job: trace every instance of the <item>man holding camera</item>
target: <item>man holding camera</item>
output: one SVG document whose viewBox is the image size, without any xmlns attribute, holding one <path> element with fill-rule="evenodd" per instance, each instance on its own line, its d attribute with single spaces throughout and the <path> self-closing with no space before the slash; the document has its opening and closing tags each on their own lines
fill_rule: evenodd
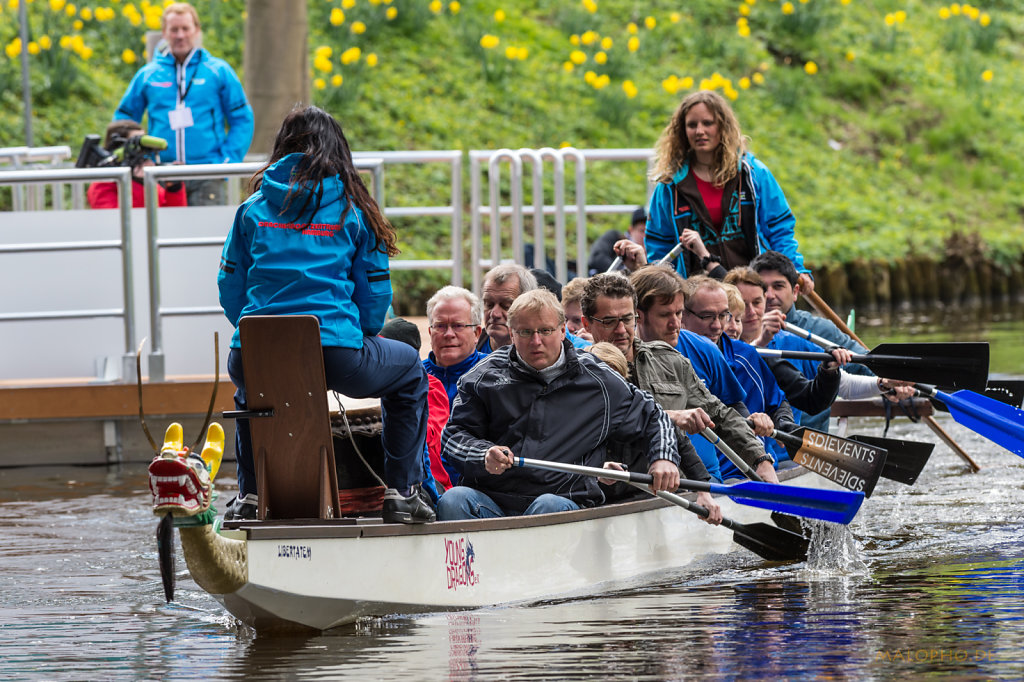
<svg viewBox="0 0 1024 682">
<path fill-rule="evenodd" d="M 102 150 L 96 149 L 98 136 L 88 136 L 79 159 L 79 167 L 122 165 L 131 167 L 133 176 L 132 191 L 132 208 L 138 208 L 146 206 L 142 178 L 144 165 L 156 165 L 158 151 L 167 148 L 166 140 L 145 135 L 141 125 L 132 120 L 119 120 L 108 124 Z M 87 195 L 89 206 L 94 209 L 115 208 L 119 206 L 117 182 L 97 182 L 89 185 Z M 186 192 L 182 182 L 159 182 L 157 189 L 159 206 L 186 206 Z"/>
<path fill-rule="evenodd" d="M 141 121 L 143 113 L 148 111 L 150 134 L 167 140 L 169 157 L 182 164 L 237 163 L 243 160 L 252 140 L 254 128 L 253 112 L 237 76 L 229 65 L 196 44 L 200 34 L 200 22 L 195 9 L 186 2 L 175 2 L 165 7 L 162 18 L 162 33 L 169 50 L 141 68 L 133 78 L 114 115 L 114 120 L 127 119 Z M 218 205 L 224 202 L 224 181 L 220 179 L 187 181 L 188 205 Z"/>
</svg>

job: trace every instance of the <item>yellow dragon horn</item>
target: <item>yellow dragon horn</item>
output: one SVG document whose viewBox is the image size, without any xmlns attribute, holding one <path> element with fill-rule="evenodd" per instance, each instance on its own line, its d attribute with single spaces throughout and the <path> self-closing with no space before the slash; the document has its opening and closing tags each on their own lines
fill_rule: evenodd
<svg viewBox="0 0 1024 682">
<path fill-rule="evenodd" d="M 211 482 L 215 479 L 224 453 L 225 443 L 225 436 L 224 431 L 219 423 L 214 422 L 209 425 L 206 441 L 201 454 L 203 460 L 210 470 L 210 478 Z"/>
<path fill-rule="evenodd" d="M 183 429 L 180 423 L 174 422 L 168 426 L 166 431 L 163 445 L 161 449 L 162 456 L 170 450 L 170 456 L 174 456 L 183 449 Z"/>
</svg>

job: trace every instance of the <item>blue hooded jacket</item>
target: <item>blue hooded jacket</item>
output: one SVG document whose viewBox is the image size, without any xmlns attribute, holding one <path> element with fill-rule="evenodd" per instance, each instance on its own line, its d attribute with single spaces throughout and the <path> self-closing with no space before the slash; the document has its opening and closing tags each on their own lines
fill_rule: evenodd
<svg viewBox="0 0 1024 682">
<path fill-rule="evenodd" d="M 752 253 L 756 255 L 767 250 L 776 250 L 792 260 L 798 272 L 810 272 L 805 266 L 794 232 L 795 220 L 783 191 L 766 165 L 748 152 L 743 154 L 740 164 L 740 172 L 748 175 L 754 196 L 750 198 L 744 196 L 741 200 L 745 204 L 752 199 L 756 218 L 756 244 L 752 244 Z M 679 233 L 675 218 L 676 185 L 689 174 L 689 166 L 685 164 L 676 173 L 670 183 L 660 182 L 656 185 L 648 207 L 648 219 L 645 236 L 645 245 L 648 261 L 654 263 L 666 256 L 673 247 L 679 243 Z M 680 275 L 687 277 L 683 258 L 677 258 L 675 264 Z"/>
<path fill-rule="evenodd" d="M 321 182 L 323 192 L 319 208 L 314 212 L 316 187 L 307 186 L 293 198 L 288 210 L 283 209 L 294 169 L 304 155 L 291 153 L 267 168 L 261 187 L 240 206 L 223 249 L 218 280 L 221 307 L 236 329 L 230 347 L 240 348 L 237 324 L 244 315 L 314 315 L 319 319 L 322 346 L 361 349 L 364 335 L 375 335 L 381 330 L 392 296 L 388 258 L 364 220 L 362 212 L 345 198 L 342 180 L 336 175 Z M 315 194 L 308 208 L 301 210 L 308 194 Z"/>
<path fill-rule="evenodd" d="M 240 81 L 232 68 L 224 60 L 214 57 L 206 49 L 198 48 L 185 66 L 184 82 L 187 88 L 184 103 L 191 110 L 193 125 L 183 129 L 184 148 L 179 150 L 176 132 L 170 128 L 169 113 L 176 108 L 178 88 L 175 56 L 169 53 L 159 55 L 151 62 L 140 68 L 131 81 L 114 115 L 114 120 L 129 119 L 141 123 L 143 114 L 148 111 L 148 133 L 167 140 L 167 150 L 161 153 L 161 161 L 179 160 L 189 164 L 242 162 L 249 148 L 254 134 L 254 116 Z M 225 124 L 231 129 L 226 133 Z"/>
</svg>

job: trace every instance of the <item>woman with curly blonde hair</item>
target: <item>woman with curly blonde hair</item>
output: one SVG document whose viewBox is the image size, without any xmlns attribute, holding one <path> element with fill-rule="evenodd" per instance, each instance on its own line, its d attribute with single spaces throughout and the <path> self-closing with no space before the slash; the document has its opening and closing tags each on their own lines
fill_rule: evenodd
<svg viewBox="0 0 1024 682">
<path fill-rule="evenodd" d="M 813 281 L 804 265 L 794 233 L 795 220 L 784 194 L 768 168 L 747 150 L 747 139 L 742 133 L 736 116 L 723 96 L 714 91 L 702 90 L 688 95 L 680 104 L 656 144 L 656 160 L 650 176 L 657 184 L 650 203 L 645 243 L 649 261 L 654 262 L 664 257 L 678 242 L 685 247 L 675 267 L 684 278 L 688 273 L 707 274 L 720 279 L 728 269 L 746 264 L 762 251 L 775 250 L 789 257 L 801 273 L 801 289 L 813 288 Z"/>
</svg>

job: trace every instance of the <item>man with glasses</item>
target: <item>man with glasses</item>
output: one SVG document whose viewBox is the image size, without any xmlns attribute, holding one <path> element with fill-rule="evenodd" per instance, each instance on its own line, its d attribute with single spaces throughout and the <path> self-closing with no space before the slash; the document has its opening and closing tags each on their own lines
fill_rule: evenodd
<svg viewBox="0 0 1024 682">
<path fill-rule="evenodd" d="M 696 434 L 709 426 L 767 480 L 778 481 L 761 442 L 753 434 L 742 415 L 728 407 L 705 387 L 685 356 L 660 339 L 643 341 L 635 337 L 637 294 L 630 281 L 620 276 L 607 274 L 593 276 L 588 281 L 581 299 L 585 324 L 596 340 L 608 342 L 620 349 L 627 358 L 630 382 L 651 394 L 666 412 L 679 431 L 676 436 L 682 439 L 681 460 L 684 475 L 690 479 L 708 480 L 700 474 L 705 471 L 718 478 L 717 457 L 709 457 L 710 469 L 687 452 L 689 445 L 682 434 Z M 720 510 L 715 509 L 711 518 L 720 522 Z M 705 499 L 697 498 L 699 502 L 710 508 Z M 627 457 L 623 457 L 628 465 L 634 463 Z"/>
<path fill-rule="evenodd" d="M 426 309 L 429 326 L 430 353 L 423 363 L 427 373 L 439 379 L 445 388 L 450 406 L 457 392 L 457 382 L 464 374 L 486 355 L 476 349 L 482 330 L 483 311 L 480 299 L 470 291 L 461 287 L 445 286 L 433 295 L 427 302 Z"/>
<path fill-rule="evenodd" d="M 443 457 L 462 472 L 461 483 L 444 494 L 438 505 L 440 520 L 449 520 L 549 513 L 594 506 L 605 500 L 595 478 L 537 469 L 513 467 L 515 456 L 601 467 L 608 440 L 641 441 L 649 457 L 654 490 L 676 490 L 679 480 L 677 435 L 671 421 L 648 394 L 634 387 L 590 354 L 577 352 L 566 339 L 564 311 L 556 298 L 547 290 L 533 290 L 520 295 L 507 311 L 513 343 L 490 354 L 463 376 L 442 441 Z"/>
<path fill-rule="evenodd" d="M 753 347 L 742 341 L 732 339 L 724 334 L 725 323 L 731 318 L 726 290 L 720 281 L 706 276 L 692 276 L 685 281 L 682 327 L 706 338 L 715 344 L 739 381 L 745 392 L 744 402 L 754 426 L 755 433 L 764 439 L 766 451 L 772 454 L 778 462 L 789 458 L 786 450 L 770 437 L 773 429 L 789 432 L 797 428 L 792 410 L 772 372 Z M 723 478 L 742 477 L 742 473 L 726 459 L 719 457 Z"/>
</svg>

